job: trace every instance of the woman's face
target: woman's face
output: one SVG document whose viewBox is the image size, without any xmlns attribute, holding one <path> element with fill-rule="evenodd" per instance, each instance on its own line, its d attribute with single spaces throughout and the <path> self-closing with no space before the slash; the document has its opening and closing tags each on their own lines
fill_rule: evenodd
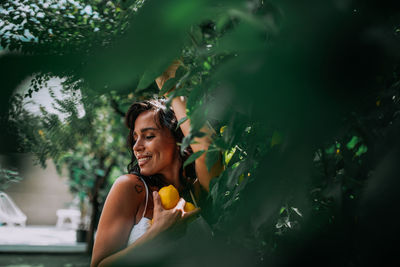
<svg viewBox="0 0 400 267">
<path fill-rule="evenodd" d="M 172 133 L 166 127 L 160 128 L 156 122 L 156 112 L 151 110 L 140 113 L 136 120 L 134 127 L 134 137 L 135 143 L 133 147 L 134 154 L 137 159 L 141 174 L 147 176 L 157 174 L 163 174 L 166 178 L 175 164 L 179 164 L 179 151 Z"/>
</svg>

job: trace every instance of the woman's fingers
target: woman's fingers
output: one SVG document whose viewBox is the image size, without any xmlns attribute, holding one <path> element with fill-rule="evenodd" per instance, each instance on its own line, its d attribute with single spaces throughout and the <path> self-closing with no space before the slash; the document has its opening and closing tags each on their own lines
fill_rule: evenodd
<svg viewBox="0 0 400 267">
<path fill-rule="evenodd" d="M 155 211 L 157 208 L 158 210 L 163 208 L 161 203 L 161 199 L 157 191 L 153 191 L 153 197 L 154 207 Z"/>
<path fill-rule="evenodd" d="M 161 199 L 157 191 L 153 191 L 154 211 L 153 217 L 156 221 L 160 220 L 164 226 L 164 223 L 167 229 L 171 226 L 167 226 L 178 222 L 179 221 L 183 222 L 192 217 L 200 212 L 200 209 L 198 208 L 189 212 L 185 212 L 184 209 L 186 202 L 182 197 L 177 204 L 173 209 L 169 210 L 164 209 L 161 203 Z"/>
<path fill-rule="evenodd" d="M 188 219 L 189 218 L 194 216 L 200 212 L 202 210 L 199 208 L 197 208 L 189 212 L 184 212 L 182 218 L 184 220 Z"/>
<path fill-rule="evenodd" d="M 183 211 L 184 209 L 184 205 L 185 207 L 186 201 L 182 198 L 181 197 L 175 208 L 175 210 L 179 210 Z"/>
</svg>

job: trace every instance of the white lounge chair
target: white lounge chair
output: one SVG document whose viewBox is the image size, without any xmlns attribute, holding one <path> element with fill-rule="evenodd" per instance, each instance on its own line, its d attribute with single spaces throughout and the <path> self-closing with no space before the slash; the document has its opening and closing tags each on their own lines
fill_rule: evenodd
<svg viewBox="0 0 400 267">
<path fill-rule="evenodd" d="M 8 226 L 21 226 L 25 227 L 27 218 L 25 214 L 21 211 L 9 196 L 5 193 L 0 191 L 0 222 L 1 224 L 5 224 Z"/>
<path fill-rule="evenodd" d="M 78 229 L 79 224 L 81 220 L 81 213 L 79 210 L 73 209 L 58 209 L 56 213 L 58 219 L 57 220 L 56 227 L 60 228 L 73 229 Z"/>
</svg>

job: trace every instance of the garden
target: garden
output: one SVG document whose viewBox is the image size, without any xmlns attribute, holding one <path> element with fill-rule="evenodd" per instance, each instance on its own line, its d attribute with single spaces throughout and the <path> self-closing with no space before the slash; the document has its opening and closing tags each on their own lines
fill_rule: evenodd
<svg viewBox="0 0 400 267">
<path fill-rule="evenodd" d="M 0 125 L 0 154 L 6 157 L 14 153 L 31 153 L 37 164 L 45 169 L 47 160 L 52 160 L 59 172 L 67 170 L 69 190 L 80 200 L 81 215 L 90 214 L 90 220 L 80 226 L 88 232 L 87 251 L 91 251 L 95 233 L 105 199 L 115 179 L 126 171 L 130 158 L 126 144 L 127 129 L 124 124 L 124 115 L 132 102 L 167 95 L 186 97 L 187 117 L 178 122 L 191 121 L 190 133 L 180 143 L 182 151 L 202 135 L 201 128 L 206 125 L 215 132 L 208 151 L 193 154 L 186 164 L 206 153 L 206 165 L 210 170 L 218 160 L 223 163 L 223 171 L 211 181 L 207 208 L 202 210 L 202 219 L 188 226 L 188 237 L 176 243 L 162 247 L 156 255 L 143 253 L 143 263 L 156 266 L 173 266 L 177 263 L 188 266 L 210 265 L 253 266 L 383 266 L 392 259 L 398 262 L 395 249 L 399 232 L 396 219 L 400 148 L 400 4 L 396 1 L 350 0 L 300 0 L 296 1 L 232 0 L 205 1 L 103 0 L 36 0 L 10 1 L 0 3 Z M 49 90 L 54 108 L 61 116 L 42 107 L 36 115 L 25 108 L 26 102 L 56 78 L 61 80 L 60 92 Z M 17 161 L 13 170 L 0 167 L 0 187 L 20 180 Z M 159 91 L 155 81 L 173 62 L 180 62 L 175 77 L 168 80 Z M 17 86 L 28 79 L 30 83 L 26 92 L 16 91 Z"/>
</svg>

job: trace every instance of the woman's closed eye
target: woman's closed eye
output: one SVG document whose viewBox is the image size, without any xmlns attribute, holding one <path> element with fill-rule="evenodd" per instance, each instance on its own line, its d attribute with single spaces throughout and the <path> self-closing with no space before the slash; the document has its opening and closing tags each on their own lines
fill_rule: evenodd
<svg viewBox="0 0 400 267">
<path fill-rule="evenodd" d="M 149 140 L 153 139 L 155 136 L 156 135 L 147 135 L 149 136 L 145 136 L 144 139 Z M 136 138 L 134 139 L 133 140 L 133 145 L 137 142 L 137 138 Z"/>
</svg>

